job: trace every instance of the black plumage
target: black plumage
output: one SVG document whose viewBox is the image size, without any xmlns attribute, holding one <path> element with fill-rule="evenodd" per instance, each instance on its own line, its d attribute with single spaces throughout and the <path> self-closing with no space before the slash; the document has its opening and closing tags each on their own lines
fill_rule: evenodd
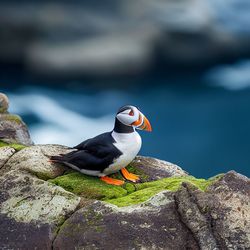
<svg viewBox="0 0 250 250">
<path fill-rule="evenodd" d="M 71 164 L 80 169 L 81 170 L 85 169 L 86 170 L 98 171 L 103 172 L 107 167 L 113 163 L 115 159 L 122 155 L 122 152 L 113 145 L 115 141 L 110 132 L 104 133 L 93 138 L 86 140 L 73 148 L 77 150 L 71 152 L 67 154 L 63 154 L 59 156 L 52 156 L 49 160 L 64 163 Z"/>
</svg>

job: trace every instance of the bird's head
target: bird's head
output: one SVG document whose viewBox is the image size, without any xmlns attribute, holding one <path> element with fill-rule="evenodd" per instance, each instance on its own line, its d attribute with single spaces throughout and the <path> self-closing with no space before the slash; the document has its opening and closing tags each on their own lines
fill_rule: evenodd
<svg viewBox="0 0 250 250">
<path fill-rule="evenodd" d="M 118 110 L 116 117 L 121 123 L 127 126 L 129 126 L 137 129 L 149 131 L 152 131 L 152 128 L 150 123 L 143 113 L 136 107 L 131 105 L 127 105 L 122 107 Z"/>
</svg>

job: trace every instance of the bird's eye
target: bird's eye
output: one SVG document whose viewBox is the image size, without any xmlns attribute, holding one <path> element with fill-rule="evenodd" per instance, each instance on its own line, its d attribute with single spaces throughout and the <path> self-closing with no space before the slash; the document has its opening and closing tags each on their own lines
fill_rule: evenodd
<svg viewBox="0 0 250 250">
<path fill-rule="evenodd" d="M 130 116 L 134 116 L 134 113 L 132 109 L 131 110 L 129 113 Z"/>
</svg>

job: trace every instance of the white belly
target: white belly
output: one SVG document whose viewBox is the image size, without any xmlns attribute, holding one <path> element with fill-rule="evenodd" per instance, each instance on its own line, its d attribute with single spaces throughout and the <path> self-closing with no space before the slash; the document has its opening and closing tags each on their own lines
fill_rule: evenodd
<svg viewBox="0 0 250 250">
<path fill-rule="evenodd" d="M 110 168 L 105 169 L 104 174 L 108 175 L 109 174 L 114 173 L 127 166 L 135 157 L 138 153 L 141 147 L 141 138 L 139 134 L 135 131 L 136 132 L 126 134 L 124 133 L 120 133 L 112 132 L 112 135 L 115 140 L 114 146 L 120 150 L 123 154 L 114 161 L 115 162 L 108 167 Z"/>
</svg>

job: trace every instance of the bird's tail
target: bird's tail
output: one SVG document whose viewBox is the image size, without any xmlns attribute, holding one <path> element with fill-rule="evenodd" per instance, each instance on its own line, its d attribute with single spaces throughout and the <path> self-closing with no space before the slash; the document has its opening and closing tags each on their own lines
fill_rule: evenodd
<svg viewBox="0 0 250 250">
<path fill-rule="evenodd" d="M 63 156 L 53 156 L 49 157 L 49 162 L 62 162 L 63 160 Z"/>
</svg>

